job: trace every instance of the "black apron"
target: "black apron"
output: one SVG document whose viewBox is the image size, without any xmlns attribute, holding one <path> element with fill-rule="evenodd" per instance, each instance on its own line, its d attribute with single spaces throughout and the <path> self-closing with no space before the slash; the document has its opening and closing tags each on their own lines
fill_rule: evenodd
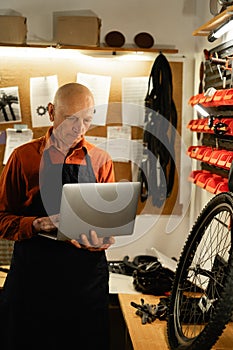
<svg viewBox="0 0 233 350">
<path fill-rule="evenodd" d="M 67 242 L 55 241 L 40 236 L 36 236 L 30 239 L 15 242 L 11 267 L 6 280 L 3 293 L 8 309 L 8 336 L 4 350 L 17 350 L 21 347 L 25 350 L 37 350 L 42 349 L 47 350 L 68 349 L 108 349 L 108 281 L 109 275 L 105 252 L 93 252 L 83 249 L 78 249 Z M 32 214 L 43 216 L 46 210 L 51 214 L 57 213 L 59 208 L 62 184 L 76 182 L 96 182 L 96 180 L 89 155 L 85 155 L 86 165 L 68 164 L 52 164 L 45 150 L 44 157 L 46 170 L 43 174 L 41 182 L 41 194 L 33 204 L 33 210 L 37 211 L 41 208 L 39 213 Z M 47 191 L 51 200 L 42 205 L 41 199 Z"/>
</svg>

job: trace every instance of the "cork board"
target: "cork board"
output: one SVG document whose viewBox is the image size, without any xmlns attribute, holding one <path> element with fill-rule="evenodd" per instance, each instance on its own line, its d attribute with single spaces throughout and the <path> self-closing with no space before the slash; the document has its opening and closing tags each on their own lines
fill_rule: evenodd
<svg viewBox="0 0 233 350">
<path fill-rule="evenodd" d="M 30 108 L 30 78 L 54 75 L 58 75 L 58 84 L 62 85 L 69 82 L 75 82 L 78 72 L 111 76 L 111 85 L 109 102 L 121 102 L 122 96 L 122 78 L 126 77 L 149 76 L 154 61 L 124 61 L 107 58 L 105 59 L 91 58 L 87 56 L 79 56 L 77 53 L 77 57 L 70 58 L 50 58 L 10 57 L 2 57 L 0 71 L 0 87 L 7 87 L 18 86 L 22 120 L 22 124 L 27 124 L 28 128 L 32 129 L 34 138 L 41 137 L 46 131 L 48 127 L 42 127 L 32 128 Z M 178 117 L 178 121 L 177 132 L 181 134 L 182 93 L 183 66 L 182 62 L 170 62 L 173 79 L 173 98 L 176 106 Z M 179 192 L 178 176 L 175 173 L 175 185 L 171 195 L 166 201 L 162 214 L 170 214 L 170 213 L 179 214 L 181 207 L 176 208 L 176 212 L 174 213 L 173 208 Z M 107 126 L 108 125 L 121 125 L 121 120 L 116 116 L 107 117 L 107 125 L 97 127 L 89 131 L 87 135 L 98 136 L 107 136 Z M 116 176 L 116 180 L 126 179 L 131 180 L 131 163 L 114 162 Z M 161 209 L 157 208 L 150 204 L 150 197 L 147 202 L 146 213 L 154 214 L 161 213 Z M 138 127 L 132 127 L 132 139 L 138 139 L 142 138 L 142 130 Z M 0 173 L 3 168 L 2 162 L 4 154 L 5 145 L 0 144 Z M 13 127 L 14 123 L 7 123 L 0 124 L 0 131 Z M 138 214 L 145 208 L 145 204 L 140 201 Z M 176 158 L 176 166 L 179 167 L 180 160 Z M 179 149 L 179 145 L 175 146 Z"/>
</svg>

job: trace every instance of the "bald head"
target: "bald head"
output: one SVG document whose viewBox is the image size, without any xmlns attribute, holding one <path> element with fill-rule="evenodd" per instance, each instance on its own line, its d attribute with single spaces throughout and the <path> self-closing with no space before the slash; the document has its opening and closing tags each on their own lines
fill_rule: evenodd
<svg viewBox="0 0 233 350">
<path fill-rule="evenodd" d="M 57 107 L 62 105 L 66 105 L 67 101 L 71 102 L 75 102 L 76 105 L 80 100 L 80 104 L 84 102 L 85 100 L 90 101 L 90 103 L 94 104 L 94 99 L 92 94 L 90 90 L 85 86 L 81 84 L 77 83 L 69 83 L 60 87 L 57 91 L 54 98 L 54 106 Z"/>
<path fill-rule="evenodd" d="M 94 105 L 94 99 L 92 94 L 90 90 L 85 86 L 81 84 L 75 83 L 69 83 L 60 87 L 57 91 L 54 98 L 54 102 L 48 104 L 48 110 L 50 119 L 53 123 L 54 128 L 60 125 L 67 117 L 74 116 L 78 114 L 80 116 L 80 112 L 87 113 L 93 117 Z"/>
</svg>

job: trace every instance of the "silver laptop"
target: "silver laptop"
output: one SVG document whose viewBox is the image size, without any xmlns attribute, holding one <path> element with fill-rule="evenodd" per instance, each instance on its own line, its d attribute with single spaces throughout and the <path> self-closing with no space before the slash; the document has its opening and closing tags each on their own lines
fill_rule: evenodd
<svg viewBox="0 0 233 350">
<path fill-rule="evenodd" d="M 140 182 L 115 182 L 113 183 L 79 183 L 66 184 L 63 186 L 62 193 L 60 211 L 60 219 L 58 229 L 56 234 L 40 233 L 41 235 L 58 240 L 75 239 L 79 239 L 81 233 L 85 233 L 88 237 L 90 230 L 94 230 L 99 237 L 118 236 L 132 235 L 133 234 L 140 190 Z"/>
</svg>

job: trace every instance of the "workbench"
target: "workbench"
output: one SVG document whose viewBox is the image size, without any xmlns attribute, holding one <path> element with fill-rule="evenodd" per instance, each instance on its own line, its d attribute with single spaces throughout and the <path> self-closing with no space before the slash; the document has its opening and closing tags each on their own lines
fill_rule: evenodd
<svg viewBox="0 0 233 350">
<path fill-rule="evenodd" d="M 0 289 L 2 288 L 6 278 L 7 274 L 6 272 L 0 271 Z M 8 268 L 9 270 L 9 266 L 5 266 L 1 265 L 1 268 L 3 268 L 7 270 Z"/>
<path fill-rule="evenodd" d="M 133 350 L 168 350 L 169 348 L 167 337 L 167 324 L 165 320 L 161 320 L 157 319 L 151 323 L 142 324 L 140 316 L 136 315 L 136 309 L 131 306 L 131 300 L 138 304 L 141 304 L 141 298 L 143 298 L 145 303 L 154 304 L 158 304 L 160 300 L 160 297 L 150 295 L 138 294 L 128 294 L 120 293 L 118 296 L 120 305 L 131 342 L 132 342 Z M 230 322 L 227 326 L 224 332 L 218 341 L 212 349 L 217 350 L 233 350 L 233 322 Z"/>
</svg>

